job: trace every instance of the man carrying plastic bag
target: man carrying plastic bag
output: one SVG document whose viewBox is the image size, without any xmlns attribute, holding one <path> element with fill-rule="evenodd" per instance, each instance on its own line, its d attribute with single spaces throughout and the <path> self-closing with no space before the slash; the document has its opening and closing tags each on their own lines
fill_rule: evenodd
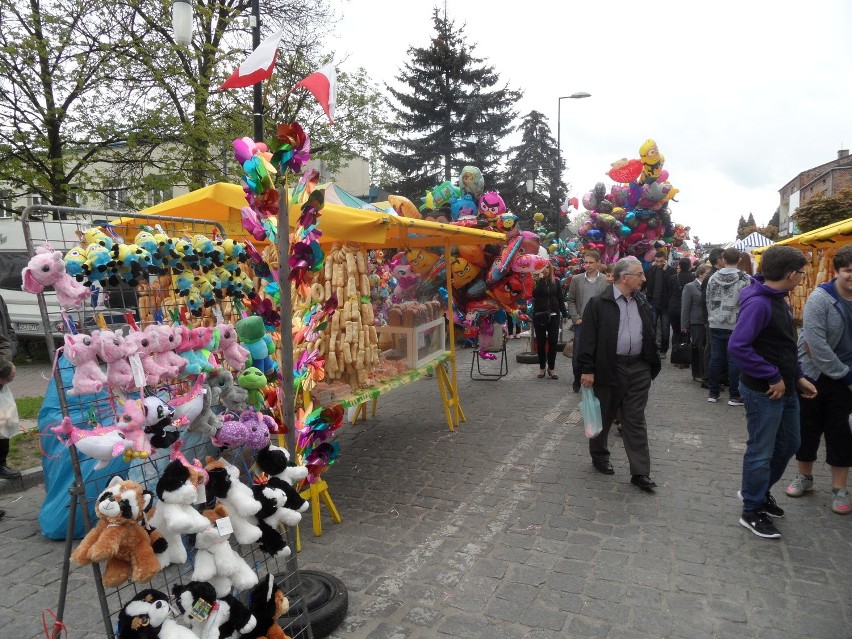
<svg viewBox="0 0 852 639">
<path fill-rule="evenodd" d="M 583 327 L 577 347 L 581 374 L 581 385 L 586 389 L 592 389 L 600 403 L 602 431 L 589 439 L 589 447 L 594 467 L 603 474 L 613 475 L 615 471 L 611 463 L 607 440 L 610 428 L 615 417 L 620 414 L 624 445 L 630 465 L 631 483 L 647 491 L 657 486 L 650 476 L 650 457 L 644 412 L 651 383 L 661 369 L 659 354 L 655 345 L 652 310 L 644 296 L 639 292 L 645 278 L 642 265 L 636 258 L 622 258 L 614 266 L 614 282 L 606 288 L 602 294 L 589 300 L 583 315 Z"/>
</svg>

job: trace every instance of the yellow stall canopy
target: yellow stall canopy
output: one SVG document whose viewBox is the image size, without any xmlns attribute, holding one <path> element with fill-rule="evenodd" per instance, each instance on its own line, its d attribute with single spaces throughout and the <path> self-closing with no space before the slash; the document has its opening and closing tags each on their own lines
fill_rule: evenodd
<svg viewBox="0 0 852 639">
<path fill-rule="evenodd" d="M 397 216 L 386 212 L 366 210 L 327 202 L 323 208 L 319 221 L 319 229 L 323 234 L 320 241 L 324 243 L 343 241 L 360 243 L 367 248 L 396 247 L 453 246 L 505 243 L 505 235 L 501 233 Z M 235 239 L 252 238 L 242 227 L 241 209 L 247 204 L 242 186 L 226 183 L 216 183 L 140 211 L 144 215 L 161 215 L 205 219 L 219 222 L 224 226 L 227 236 Z M 289 225 L 294 229 L 301 214 L 301 204 L 290 205 Z"/>
<path fill-rule="evenodd" d="M 817 250 L 829 248 L 838 248 L 852 241 L 852 217 L 847 219 L 777 242 L 772 246 L 783 245 L 792 246 L 803 251 L 810 250 Z M 759 255 L 769 247 L 763 247 L 753 250 L 754 255 Z"/>
</svg>

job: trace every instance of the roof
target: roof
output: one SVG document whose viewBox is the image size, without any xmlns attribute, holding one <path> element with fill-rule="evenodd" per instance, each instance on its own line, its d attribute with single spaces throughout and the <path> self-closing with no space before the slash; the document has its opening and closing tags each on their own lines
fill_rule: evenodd
<svg viewBox="0 0 852 639">
<path fill-rule="evenodd" d="M 751 247 L 765 247 L 773 244 L 773 241 L 756 231 L 750 234 L 746 237 L 731 244 L 734 248 L 741 249 Z"/>
<path fill-rule="evenodd" d="M 852 216 L 842 221 L 831 224 L 775 243 L 775 245 L 786 245 L 805 250 L 821 249 L 842 246 L 852 242 Z M 761 254 L 766 247 L 754 250 L 754 254 Z"/>
</svg>

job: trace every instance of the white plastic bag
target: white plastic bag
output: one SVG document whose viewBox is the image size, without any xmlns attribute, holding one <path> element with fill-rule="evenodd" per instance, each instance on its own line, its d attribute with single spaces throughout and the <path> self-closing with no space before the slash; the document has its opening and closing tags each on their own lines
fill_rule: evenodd
<svg viewBox="0 0 852 639">
<path fill-rule="evenodd" d="M 0 388 L 0 438 L 9 439 L 19 432 L 20 423 L 17 406 L 8 385 L 5 385 Z"/>
</svg>

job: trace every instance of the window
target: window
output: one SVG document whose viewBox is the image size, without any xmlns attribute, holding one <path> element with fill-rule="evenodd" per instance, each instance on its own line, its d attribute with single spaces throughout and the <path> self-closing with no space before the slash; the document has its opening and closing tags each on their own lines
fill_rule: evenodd
<svg viewBox="0 0 852 639">
<path fill-rule="evenodd" d="M 127 204 L 128 198 L 128 188 L 122 181 L 114 181 L 108 185 L 106 195 L 106 208 L 110 210 L 125 210 L 129 208 Z"/>
<path fill-rule="evenodd" d="M 9 218 L 13 217 L 14 211 L 11 191 L 7 190 L 0 190 L 0 218 Z"/>
<path fill-rule="evenodd" d="M 29 257 L 25 250 L 20 252 L 0 252 L 0 289 L 17 291 L 21 291 L 22 285 L 22 270 L 29 264 Z M 51 286 L 48 290 L 52 290 Z"/>
<path fill-rule="evenodd" d="M 168 187 L 166 188 L 153 188 L 150 192 L 148 200 L 151 206 L 156 205 L 173 198 L 173 187 Z"/>
</svg>

